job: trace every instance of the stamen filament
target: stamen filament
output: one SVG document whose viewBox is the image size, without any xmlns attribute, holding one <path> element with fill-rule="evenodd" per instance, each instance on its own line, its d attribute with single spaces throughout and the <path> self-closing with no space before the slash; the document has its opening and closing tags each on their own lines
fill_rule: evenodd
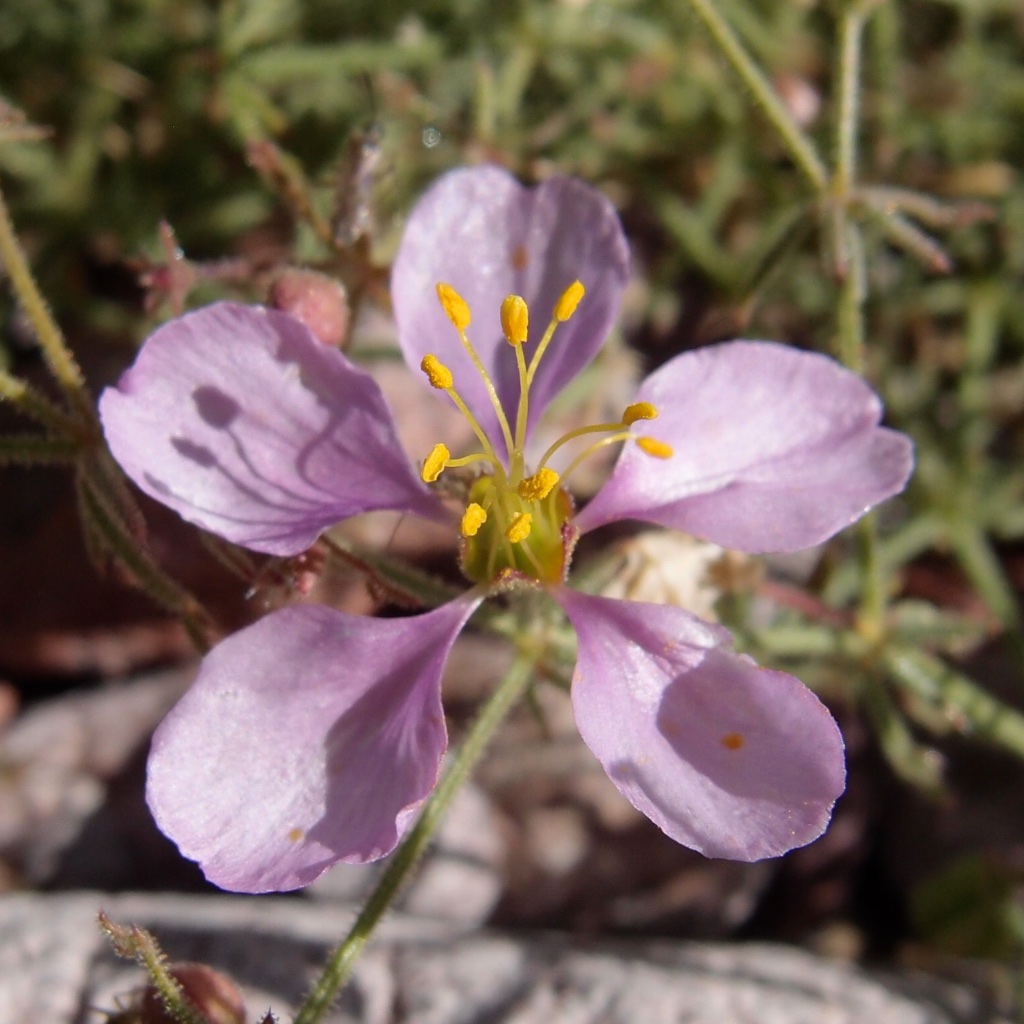
<svg viewBox="0 0 1024 1024">
<path fill-rule="evenodd" d="M 445 388 L 445 392 L 451 399 L 470 425 L 480 442 L 486 456 L 492 463 L 499 478 L 504 479 L 505 475 L 503 467 L 492 446 L 486 434 L 461 397 L 454 388 Z"/>
<path fill-rule="evenodd" d="M 488 514 L 492 509 L 499 521 L 498 534 L 501 539 L 501 546 L 503 550 L 508 564 L 512 564 L 514 560 L 513 546 L 506 534 L 507 526 L 512 514 L 511 510 L 507 509 L 502 502 L 502 489 L 497 489 L 490 492 L 483 502 L 483 507 Z M 488 558 L 487 574 L 492 580 L 495 574 L 497 557 L 499 549 L 497 545 L 493 545 L 490 550 Z"/>
<path fill-rule="evenodd" d="M 446 468 L 459 468 L 476 462 L 485 461 L 495 465 L 495 459 L 493 455 L 485 452 L 478 452 L 454 459 L 449 459 L 446 464 Z"/>
<path fill-rule="evenodd" d="M 531 386 L 538 365 L 553 335 L 558 323 L 564 322 L 571 318 L 585 294 L 585 289 L 581 281 L 575 280 L 563 291 L 555 305 L 552 315 L 552 319 L 533 355 L 527 375 L 527 387 Z"/>
<path fill-rule="evenodd" d="M 555 441 L 544 454 L 538 464 L 538 471 L 545 467 L 550 457 L 563 446 L 576 438 L 588 434 L 621 430 L 628 425 L 620 421 L 590 425 L 578 428 L 568 432 Z M 627 437 L 632 435 L 626 434 Z"/>
<path fill-rule="evenodd" d="M 529 388 L 528 373 L 522 345 L 515 345 L 515 351 L 519 375 L 520 393 L 516 419 L 515 444 L 515 451 L 519 456 L 518 463 L 522 462 L 522 453 L 525 447 L 525 438 L 528 416 L 528 402 Z M 522 473 L 522 466 L 518 465 L 512 468 L 513 484 L 518 471 Z"/>
<path fill-rule="evenodd" d="M 531 387 L 538 366 L 550 342 L 557 327 L 560 322 L 557 318 L 553 318 L 549 324 L 536 349 L 531 359 L 528 370 L 526 374 L 526 386 L 527 390 Z"/>
<path fill-rule="evenodd" d="M 588 457 L 602 447 L 637 438 L 628 429 L 595 442 L 577 455 L 561 475 L 561 481 L 563 485 L 572 472 Z"/>
<path fill-rule="evenodd" d="M 460 330 L 459 335 L 464 347 L 474 364 L 484 384 L 498 420 L 506 445 L 510 462 L 513 458 L 515 447 L 511 430 L 495 388 L 487 372 L 464 330 Z"/>
<path fill-rule="evenodd" d="M 520 545 L 520 549 L 527 558 L 537 573 L 539 577 L 543 576 L 543 569 L 537 557 L 528 545 L 523 544 Z"/>
</svg>

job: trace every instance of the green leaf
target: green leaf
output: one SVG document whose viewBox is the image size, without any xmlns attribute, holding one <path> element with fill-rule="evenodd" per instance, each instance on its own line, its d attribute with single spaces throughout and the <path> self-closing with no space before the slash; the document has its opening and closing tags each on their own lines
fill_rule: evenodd
<svg viewBox="0 0 1024 1024">
<path fill-rule="evenodd" d="M 958 732 L 984 739 L 1024 758 L 1024 715 L 989 693 L 970 679 L 935 657 L 917 648 L 897 646 L 885 652 L 884 661 L 895 680 L 916 698 L 939 710 Z"/>
</svg>

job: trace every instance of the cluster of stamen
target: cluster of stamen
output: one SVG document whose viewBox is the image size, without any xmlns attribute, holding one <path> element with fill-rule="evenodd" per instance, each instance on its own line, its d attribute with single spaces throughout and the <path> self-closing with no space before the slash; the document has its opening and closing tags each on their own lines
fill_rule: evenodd
<svg viewBox="0 0 1024 1024">
<path fill-rule="evenodd" d="M 575 280 L 558 298 L 549 324 L 527 365 L 524 349 L 529 329 L 529 310 L 523 297 L 511 294 L 501 303 L 500 316 L 504 336 L 515 352 L 519 374 L 520 394 L 513 430 L 490 377 L 465 332 L 472 320 L 469 306 L 451 285 L 438 283 L 437 295 L 485 386 L 502 434 L 507 460 L 500 459 L 493 444 L 456 389 L 451 371 L 434 354 L 425 355 L 420 367 L 433 387 L 446 393 L 466 419 L 480 443 L 480 450 L 455 459 L 445 444 L 436 443 L 423 464 L 422 480 L 434 484 L 444 471 L 483 462 L 488 468 L 470 483 L 461 523 L 463 569 L 470 578 L 483 583 L 518 578 L 556 584 L 564 579 L 574 536 L 568 524 L 574 506 L 563 484 L 581 462 L 602 447 L 631 440 L 648 455 L 666 459 L 674 453 L 669 445 L 651 437 L 634 435 L 629 428 L 638 421 L 654 419 L 658 413 L 653 404 L 641 401 L 627 406 L 618 422 L 589 425 L 569 431 L 548 448 L 534 473 L 526 473 L 524 451 L 529 410 L 529 393 L 539 364 L 559 324 L 570 319 L 585 293 L 582 283 Z M 589 434 L 605 435 L 579 452 L 561 475 L 546 464 L 567 443 Z"/>
</svg>

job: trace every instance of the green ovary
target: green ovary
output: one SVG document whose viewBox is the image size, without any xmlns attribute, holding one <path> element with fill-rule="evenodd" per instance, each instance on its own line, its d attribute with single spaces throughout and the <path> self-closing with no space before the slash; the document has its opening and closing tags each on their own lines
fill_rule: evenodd
<svg viewBox="0 0 1024 1024">
<path fill-rule="evenodd" d="M 487 518 L 474 535 L 464 537 L 462 547 L 462 570 L 473 582 L 492 583 L 525 579 L 547 584 L 557 584 L 565 581 L 572 545 L 571 528 L 565 527 L 573 511 L 573 503 L 567 492 L 557 486 L 542 500 L 525 500 L 514 490 L 491 475 L 484 475 L 475 480 L 470 489 L 469 502 L 478 504 L 486 510 Z M 533 517 L 528 536 L 517 542 L 509 541 L 507 532 L 519 513 Z"/>
</svg>

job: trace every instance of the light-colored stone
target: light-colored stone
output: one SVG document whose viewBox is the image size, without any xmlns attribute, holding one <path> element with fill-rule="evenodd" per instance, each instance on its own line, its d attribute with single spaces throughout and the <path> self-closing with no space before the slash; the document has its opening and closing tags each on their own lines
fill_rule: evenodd
<svg viewBox="0 0 1024 1024">
<path fill-rule="evenodd" d="M 112 685 L 86 693 L 70 695 L 34 706 L 14 720 L 0 736 L 0 858 L 31 883 L 42 884 L 49 879 L 63 851 L 77 838 L 86 820 L 100 808 L 107 794 L 107 781 L 121 771 L 132 754 L 148 741 L 151 731 L 187 687 L 195 670 L 187 669 L 153 674 L 129 683 Z"/>
<path fill-rule="evenodd" d="M 504 1024 L 916 1024 L 1008 1024 L 1005 1018 L 983 1011 L 978 998 L 967 990 L 920 976 L 885 977 L 795 949 L 768 945 L 721 945 L 642 940 L 590 943 L 561 936 L 478 933 L 424 919 L 391 915 L 383 925 L 327 1024 L 467 1024 L 484 1020 Z M 16 895 L 0 900 L 0 1024 L 102 1024 L 105 1011 L 126 1003 L 144 980 L 138 968 L 114 958 L 95 924 L 95 911 L 102 905 L 114 920 L 150 927 L 173 959 L 199 959 L 229 974 L 243 987 L 251 1020 L 271 1006 L 284 1024 L 327 951 L 353 916 L 334 905 L 277 897 L 105 896 L 87 893 L 61 896 Z"/>
<path fill-rule="evenodd" d="M 489 916 L 501 897 L 504 880 L 503 870 L 506 853 L 502 830 L 498 824 L 496 811 L 485 793 L 472 784 L 461 788 L 446 811 L 434 841 L 410 886 L 400 894 L 396 906 L 407 913 L 471 926 L 483 923 Z M 361 866 L 337 865 L 305 891 L 312 897 L 354 903 L 367 896 L 387 864 L 383 861 Z"/>
</svg>

